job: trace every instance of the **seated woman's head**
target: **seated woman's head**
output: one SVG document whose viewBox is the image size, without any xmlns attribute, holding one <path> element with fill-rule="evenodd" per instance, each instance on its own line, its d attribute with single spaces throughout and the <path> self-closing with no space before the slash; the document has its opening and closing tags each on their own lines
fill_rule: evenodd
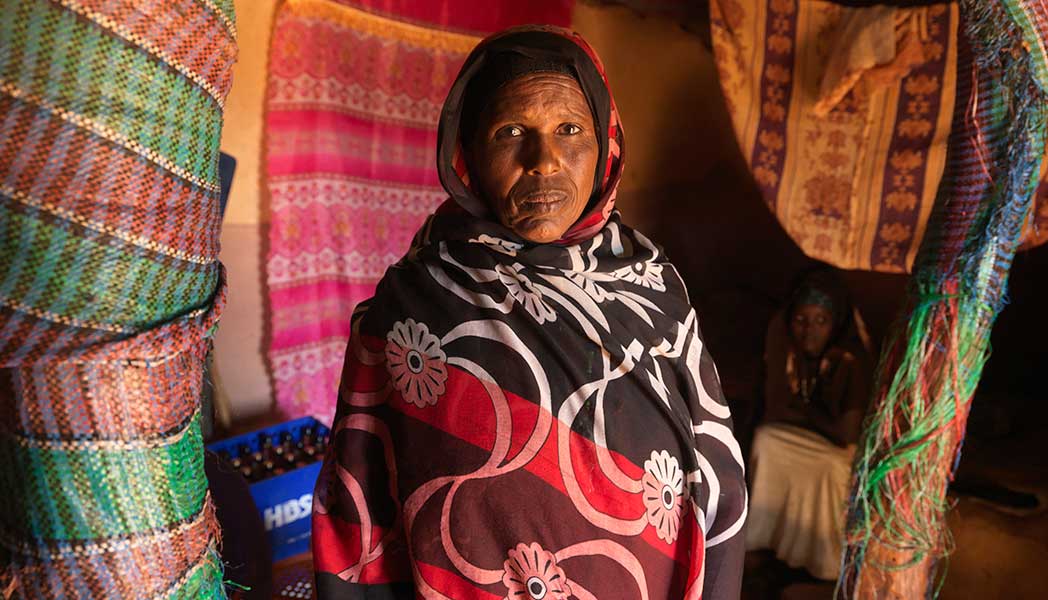
<svg viewBox="0 0 1048 600">
<path fill-rule="evenodd" d="M 793 290 L 787 315 L 790 334 L 795 345 L 809 358 L 817 358 L 822 355 L 834 338 L 839 334 L 842 324 L 850 309 L 846 291 L 841 281 L 831 269 L 819 268 L 804 274 Z"/>
<path fill-rule="evenodd" d="M 607 131 L 608 111 L 605 88 L 588 95 L 581 77 L 599 77 L 594 66 L 577 46 L 559 34 L 534 31 L 507 34 L 497 41 L 502 48 L 491 52 L 468 81 L 461 104 L 460 140 L 472 190 L 485 206 L 489 216 L 528 242 L 543 244 L 559 240 L 578 221 L 601 188 L 602 163 L 607 150 L 599 132 Z"/>
</svg>

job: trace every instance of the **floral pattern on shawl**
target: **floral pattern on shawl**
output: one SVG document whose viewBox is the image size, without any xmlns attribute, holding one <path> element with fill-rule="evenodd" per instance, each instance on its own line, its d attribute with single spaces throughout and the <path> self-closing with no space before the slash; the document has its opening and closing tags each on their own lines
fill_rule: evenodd
<svg viewBox="0 0 1048 600">
<path fill-rule="evenodd" d="M 662 266 L 658 264 L 643 262 L 637 262 L 622 268 L 614 272 L 614 276 L 627 281 L 650 288 L 661 291 L 665 290 L 665 286 L 662 274 Z"/>
<path fill-rule="evenodd" d="M 671 456 L 666 450 L 651 453 L 651 458 L 644 463 L 645 472 L 642 481 L 644 489 L 644 501 L 648 523 L 656 529 L 659 538 L 671 543 L 675 542 L 681 523 L 681 519 L 684 507 L 684 478 L 677 459 Z"/>
<path fill-rule="evenodd" d="M 505 287 L 509 296 L 518 303 L 540 324 L 556 320 L 556 314 L 546 303 L 542 295 L 532 283 L 528 276 L 523 273 L 524 269 L 523 265 L 517 263 L 510 265 L 499 264 L 495 267 L 495 271 L 500 281 Z"/>
<path fill-rule="evenodd" d="M 508 591 L 505 600 L 529 599 L 534 600 L 567 600 L 571 594 L 563 569 L 557 565 L 556 557 L 550 552 L 545 550 L 535 542 L 529 545 L 521 544 L 509 552 L 509 557 L 504 564 L 505 573 L 502 580 Z"/>
<path fill-rule="evenodd" d="M 387 335 L 387 344 L 385 350 L 386 364 L 392 378 L 393 385 L 403 396 L 406 401 L 421 408 L 436 404 L 438 397 L 446 391 L 444 384 L 447 378 L 445 353 L 441 350 L 439 340 L 431 334 L 425 324 L 416 323 L 412 318 L 405 321 L 396 323 Z"/>
<path fill-rule="evenodd" d="M 523 244 L 499 238 L 486 234 L 482 234 L 468 241 L 474 243 L 484 244 L 494 250 L 505 254 L 509 256 L 516 256 L 517 252 L 523 248 Z"/>
</svg>

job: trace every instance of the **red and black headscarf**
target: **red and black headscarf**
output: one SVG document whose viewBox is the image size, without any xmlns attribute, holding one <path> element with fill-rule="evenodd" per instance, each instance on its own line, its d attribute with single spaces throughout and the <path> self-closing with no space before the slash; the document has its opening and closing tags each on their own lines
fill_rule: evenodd
<svg viewBox="0 0 1048 600">
<path fill-rule="evenodd" d="M 587 239 L 600 230 L 612 212 L 623 163 L 623 134 L 617 110 L 611 96 L 604 68 L 593 49 L 575 32 L 552 26 L 523 26 L 499 32 L 482 41 L 467 58 L 445 101 L 439 122 L 437 165 L 441 183 L 448 192 L 454 205 L 477 217 L 490 218 L 489 208 L 471 187 L 462 149 L 462 129 L 468 129 L 483 107 L 480 97 L 488 96 L 500 85 L 528 72 L 551 71 L 569 74 L 577 80 L 589 105 L 597 132 L 607 132 L 598 136 L 599 155 L 591 198 L 581 217 L 555 244 L 568 245 Z"/>
</svg>

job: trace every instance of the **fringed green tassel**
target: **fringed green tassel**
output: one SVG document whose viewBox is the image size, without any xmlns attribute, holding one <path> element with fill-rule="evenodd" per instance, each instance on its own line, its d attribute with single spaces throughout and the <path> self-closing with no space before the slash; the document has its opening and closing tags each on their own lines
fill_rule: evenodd
<svg viewBox="0 0 1048 600">
<path fill-rule="evenodd" d="M 972 73 L 960 68 L 959 78 L 972 77 L 971 101 L 955 116 L 948 160 L 932 220 L 921 248 L 909 294 L 907 319 L 897 325 L 882 356 L 874 402 L 868 415 L 855 467 L 838 597 L 935 597 L 942 581 L 931 573 L 952 547 L 944 522 L 947 509 L 946 490 L 959 457 L 968 411 L 989 352 L 990 331 L 1003 302 L 1007 275 L 1035 189 L 1045 142 L 1048 61 L 1036 41 L 1046 39 L 1048 18 L 1043 4 L 1014 0 L 998 2 L 961 1 L 963 30 L 972 50 Z"/>
</svg>

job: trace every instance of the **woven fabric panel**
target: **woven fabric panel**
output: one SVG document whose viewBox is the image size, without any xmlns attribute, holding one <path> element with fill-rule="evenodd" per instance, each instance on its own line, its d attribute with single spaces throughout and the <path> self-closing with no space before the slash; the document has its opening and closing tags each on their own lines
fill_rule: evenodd
<svg viewBox="0 0 1048 600">
<path fill-rule="evenodd" d="M 946 159 L 954 103 L 957 98 L 958 12 L 955 2 L 921 7 L 849 7 L 821 0 L 712 0 L 710 4 L 713 47 L 720 81 L 739 144 L 765 200 L 787 233 L 807 255 L 842 268 L 901 273 L 910 272 L 930 219 Z M 1036 197 L 1034 210 L 1022 237 L 1024 250 L 1048 241 L 1048 181 Z"/>
<path fill-rule="evenodd" d="M 713 0 L 710 4 L 714 52 L 720 80 L 739 144 L 766 202 L 788 234 L 807 255 L 842 268 L 894 272 L 909 272 L 929 217 L 943 169 L 956 86 L 957 5 L 945 4 L 913 9 L 849 8 L 817 0 Z"/>
<path fill-rule="evenodd" d="M 215 521 L 207 490 L 199 416 L 204 361 L 225 296 L 224 272 L 217 258 L 220 221 L 217 162 L 223 107 L 236 54 L 233 0 L 0 0 L 0 215 L 0 485 L 8 504 L 0 517 L 0 589 L 12 598 L 224 598 Z"/>
</svg>

